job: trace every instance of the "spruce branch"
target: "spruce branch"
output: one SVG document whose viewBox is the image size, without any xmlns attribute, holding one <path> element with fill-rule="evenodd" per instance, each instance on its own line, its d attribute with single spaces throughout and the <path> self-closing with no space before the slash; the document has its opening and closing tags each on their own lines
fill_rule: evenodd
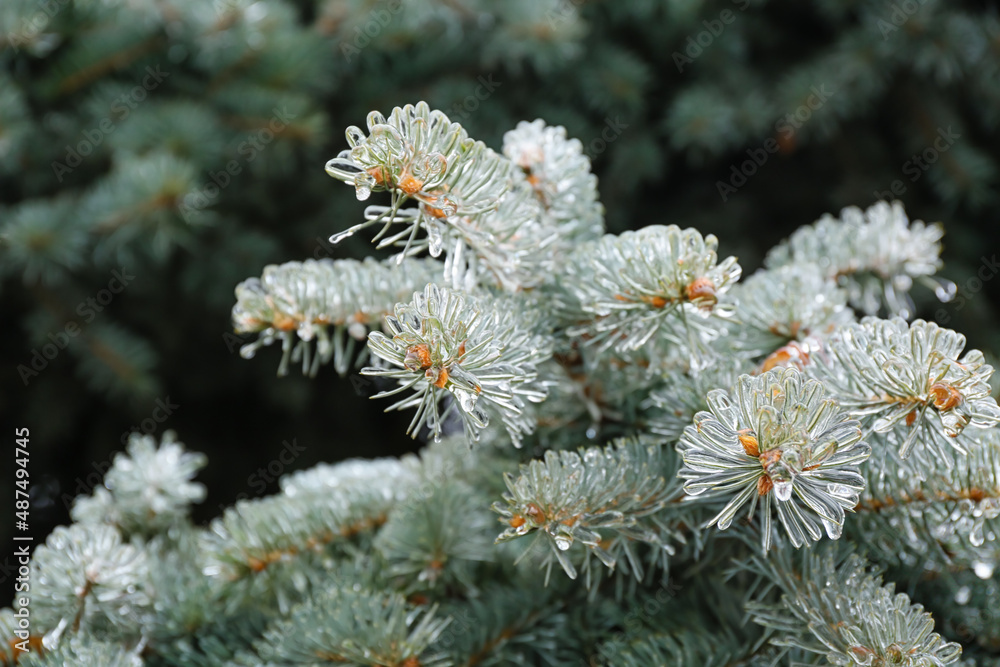
<svg viewBox="0 0 1000 667">
<path fill-rule="evenodd" d="M 822 538 L 822 528 L 831 540 L 841 537 L 845 512 L 854 508 L 865 483 L 857 468 L 872 452 L 863 441 L 859 425 L 828 396 L 819 381 L 811 380 L 794 368 L 781 368 L 757 376 L 741 375 L 731 398 L 725 390 L 714 390 L 707 395 L 709 411 L 698 413 L 682 435 L 677 447 L 685 463 L 678 476 L 686 480 L 684 490 L 691 496 L 729 501 L 707 525 L 727 529 L 742 506 L 750 501 L 750 517 L 760 501 L 763 521 L 760 531 L 765 551 L 770 548 L 772 505 L 795 548 Z"/>
<path fill-rule="evenodd" d="M 575 452 L 548 450 L 543 458 L 521 466 L 518 477 L 509 473 L 504 476 L 508 489 L 502 501 L 495 502 L 493 508 L 508 526 L 497 538 L 498 543 L 516 539 L 535 531 L 547 540 L 551 548 L 543 564 L 549 571 L 556 560 L 570 578 L 576 578 L 577 570 L 567 553 L 576 541 L 582 544 L 590 551 L 584 563 L 590 580 L 590 553 L 611 569 L 624 557 L 634 576 L 641 577 L 644 570 L 634 549 L 633 541 L 649 543 L 665 558 L 675 552 L 674 543 L 684 541 L 684 534 L 670 524 L 670 517 L 657 515 L 670 503 L 679 500 L 681 493 L 675 477 L 677 461 L 671 448 L 641 444 L 637 441 L 623 439 L 604 448 L 592 447 Z"/>
<path fill-rule="evenodd" d="M 592 344 L 600 343 L 601 351 L 613 348 L 622 355 L 636 351 L 658 334 L 675 338 L 683 345 L 688 343 L 689 328 L 709 316 L 726 317 L 732 313 L 732 305 L 718 303 L 720 298 L 739 278 L 741 269 L 733 256 L 717 263 L 717 240 L 713 235 L 703 236 L 695 229 L 653 225 L 618 235 L 606 235 L 596 242 L 581 247 L 568 265 L 563 283 L 579 302 L 579 307 L 590 320 L 568 329 L 570 336 L 583 336 Z"/>
<path fill-rule="evenodd" d="M 909 221 L 900 202 L 878 202 L 864 211 L 854 206 L 842 210 L 839 220 L 827 214 L 811 226 L 802 227 L 768 254 L 764 264 L 771 270 L 791 263 L 818 266 L 825 276 L 847 290 L 850 304 L 865 314 L 876 315 L 883 308 L 908 320 L 915 311 L 909 292 L 915 280 L 930 287 L 942 301 L 948 301 L 954 296 L 956 289 L 954 283 L 930 278 L 941 266 L 940 254 L 943 229 L 940 224 L 927 225 L 921 221 Z"/>
<path fill-rule="evenodd" d="M 559 665 L 568 622 L 564 601 L 560 601 L 551 589 L 538 586 L 538 582 L 531 578 L 511 586 L 492 584 L 484 588 L 480 595 L 464 600 L 447 603 L 442 609 L 442 614 L 451 618 L 451 622 L 432 647 L 448 655 L 454 667 L 476 667 L 490 665 L 531 664 L 546 664 Z"/>
<path fill-rule="evenodd" d="M 262 277 L 245 280 L 236 287 L 237 301 L 231 312 L 236 333 L 258 333 L 258 339 L 241 347 L 241 356 L 251 359 L 260 348 L 281 340 L 282 356 L 278 371 L 279 376 L 287 374 L 289 362 L 301 361 L 304 375 L 315 376 L 320 365 L 332 361 L 337 374 L 345 375 L 353 362 L 363 362 L 367 349 L 358 343 L 365 340 L 369 331 L 378 327 L 395 304 L 440 276 L 440 265 L 433 261 L 409 259 L 402 263 L 382 262 L 369 258 L 365 260 L 310 260 L 265 266 Z"/>
<path fill-rule="evenodd" d="M 145 644 L 141 642 L 133 648 L 127 648 L 116 642 L 89 637 L 85 639 L 74 636 L 60 643 L 56 648 L 49 650 L 32 647 L 32 652 L 19 659 L 15 659 L 9 664 L 21 667 L 64 667 L 70 665 L 110 667 L 144 667 L 145 663 L 140 655 Z"/>
<path fill-rule="evenodd" d="M 292 611 L 287 618 L 277 621 L 256 643 L 258 658 L 250 664 L 315 665 L 329 663 L 344 663 L 377 667 L 444 667 L 447 663 L 443 655 L 427 649 L 446 627 L 450 620 L 436 617 L 437 606 L 413 607 L 399 594 L 377 592 L 349 586 L 334 586 L 326 591 L 320 592 Z"/>
<path fill-rule="evenodd" d="M 500 197 L 507 190 L 513 165 L 480 142 L 470 139 L 464 129 L 438 110 L 431 110 L 425 102 L 394 109 L 387 118 L 375 110 L 367 118 L 369 134 L 352 125 L 346 132 L 349 148 L 326 164 L 327 173 L 337 179 L 354 184 L 359 201 L 367 199 L 373 191 L 390 191 L 392 204 L 387 208 L 370 208 L 366 215 L 367 220 L 331 237 L 334 244 L 367 227 L 384 222 L 383 229 L 374 237 L 381 247 L 397 243 L 403 245 L 399 260 L 426 247 L 435 255 L 442 250 L 442 237 L 435 221 L 453 216 L 475 215 L 496 208 Z M 400 207 L 411 198 L 419 202 L 417 213 L 397 217 Z M 402 221 L 408 225 L 403 231 L 383 239 L 392 224 Z M 426 240 L 415 246 L 416 235 L 421 226 L 429 233 Z"/>
<path fill-rule="evenodd" d="M 1000 452 L 1000 428 L 978 431 L 967 455 L 956 457 L 953 466 L 937 466 L 929 470 L 916 470 L 910 462 L 901 460 L 893 449 L 882 452 L 882 461 L 869 463 L 863 470 L 867 483 L 855 511 L 858 517 L 852 522 L 851 533 L 859 538 L 863 535 L 869 557 L 885 563 L 914 566 L 919 563 L 926 569 L 976 568 L 978 564 L 993 563 L 1000 557 Z"/>
<path fill-rule="evenodd" d="M 776 585 L 782 595 L 780 605 L 758 602 L 748 605 L 755 621 L 782 635 L 771 643 L 799 648 L 822 655 L 832 665 L 909 665 L 913 667 L 940 667 L 959 661 L 962 650 L 958 644 L 949 642 L 934 632 L 934 621 L 921 605 L 912 603 L 906 594 L 894 592 L 894 584 L 883 585 L 878 572 L 869 572 L 865 561 L 855 554 L 839 560 L 832 554 L 813 554 L 805 551 L 799 560 L 787 549 L 767 561 L 755 558 L 755 567 Z"/>
<path fill-rule="evenodd" d="M 490 412 L 498 416 L 517 446 L 524 435 L 533 432 L 535 425 L 524 412 L 525 400 L 540 402 L 546 397 L 546 386 L 538 380 L 536 367 L 551 355 L 551 342 L 534 332 L 534 326 L 518 308 L 428 284 L 422 292 L 414 292 L 412 302 L 395 305 L 395 315 L 386 318 L 388 335 L 372 331 L 367 344 L 373 355 L 388 363 L 388 367 L 365 367 L 363 374 L 398 379 L 399 387 L 372 396 L 378 398 L 410 390 L 415 392 L 386 409 L 417 408 L 407 432 L 414 437 L 426 425 L 435 440 L 440 438 L 448 414 L 458 413 L 467 435 L 473 442 L 490 422 Z M 454 399 L 442 413 L 438 406 L 445 394 Z"/>
<path fill-rule="evenodd" d="M 418 480 L 414 460 L 380 459 L 373 461 L 348 460 L 335 465 L 324 465 L 283 478 L 281 494 L 253 501 L 239 501 L 213 522 L 204 540 L 207 575 L 231 582 L 248 581 L 248 595 L 277 590 L 267 579 L 287 576 L 282 565 L 293 566 L 299 559 L 311 555 L 320 555 L 333 546 L 345 544 L 360 534 L 368 533 L 386 522 L 389 509 L 402 500 Z"/>
<path fill-rule="evenodd" d="M 205 455 L 184 451 L 183 444 L 177 441 L 175 432 L 166 431 L 158 447 L 153 437 L 133 433 L 129 439 L 125 453 L 116 454 L 112 466 L 105 475 L 103 486 L 96 487 L 92 496 L 78 496 L 71 511 L 72 520 L 82 523 L 105 523 L 115 526 L 126 535 L 138 535 L 148 537 L 186 521 L 190 504 L 201 502 L 205 496 L 205 486 L 190 481 L 207 462 Z"/>
<path fill-rule="evenodd" d="M 698 413 L 710 409 L 706 398 L 713 389 L 731 390 L 735 385 L 739 377 L 754 370 L 751 364 L 739 358 L 720 358 L 700 368 L 690 368 L 685 372 L 676 371 L 664 375 L 662 383 L 650 392 L 645 404 L 648 409 L 646 425 L 651 432 L 665 437 L 675 442 Z"/>
<path fill-rule="evenodd" d="M 604 207 L 598 200 L 597 179 L 591 172 L 590 159 L 584 154 L 582 143 L 577 139 L 567 139 L 566 129 L 561 126 L 548 126 L 541 118 L 531 122 L 523 121 L 504 135 L 503 153 L 523 171 L 536 196 L 559 231 L 558 252 L 564 255 L 578 244 L 599 238 L 604 231 Z"/>
<path fill-rule="evenodd" d="M 137 617 L 150 611 L 153 593 L 149 584 L 149 557 L 141 542 L 124 543 L 118 531 L 112 526 L 78 522 L 69 527 L 57 527 L 34 553 L 31 562 L 32 582 L 47 592 L 44 596 L 32 596 L 30 612 L 36 631 L 52 631 L 55 638 L 85 630 L 100 629 L 109 636 L 126 636 L 136 631 L 139 624 Z"/>
<path fill-rule="evenodd" d="M 733 320 L 732 340 L 741 349 L 754 356 L 768 354 L 792 341 L 802 341 L 811 335 L 823 335 L 855 321 L 853 311 L 847 307 L 847 293 L 821 274 L 819 268 L 810 264 L 790 264 L 775 269 L 758 271 L 733 289 L 731 295 L 737 305 Z"/>
<path fill-rule="evenodd" d="M 967 453 L 971 430 L 1000 425 L 1000 408 L 992 397 L 988 381 L 993 371 L 979 350 L 971 350 L 959 358 L 965 346 L 965 336 L 922 320 L 907 324 L 901 317 L 886 321 L 869 316 L 859 323 L 842 328 L 825 340 L 806 368 L 810 375 L 822 380 L 841 404 L 876 433 L 885 433 L 891 442 L 899 443 L 899 456 L 906 459 L 919 441 L 924 446 L 917 448 L 925 470 L 939 464 L 951 465 L 951 457 L 942 447 L 948 445 L 960 453 Z"/>
<path fill-rule="evenodd" d="M 423 591 L 461 590 L 475 593 L 477 589 L 474 565 L 478 563 L 493 560 L 490 535 L 492 524 L 487 502 L 466 485 L 457 481 L 447 481 L 439 484 L 422 497 L 415 498 L 390 513 L 389 519 L 379 532 L 372 545 L 387 562 L 387 575 L 401 580 L 400 590 L 408 594 Z"/>
</svg>

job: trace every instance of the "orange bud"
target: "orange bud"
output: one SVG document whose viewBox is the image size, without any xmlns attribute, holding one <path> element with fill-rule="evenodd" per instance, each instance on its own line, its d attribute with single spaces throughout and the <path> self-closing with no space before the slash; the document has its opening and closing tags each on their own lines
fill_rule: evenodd
<svg viewBox="0 0 1000 667">
<path fill-rule="evenodd" d="M 420 191 L 423 187 L 423 181 L 417 179 L 411 175 L 408 171 L 404 171 L 397 184 L 398 188 L 408 195 L 412 195 Z"/>
<path fill-rule="evenodd" d="M 543 523 L 545 520 L 545 514 L 538 504 L 533 502 L 528 504 L 525 513 L 529 515 L 534 522 L 539 523 Z"/>
<path fill-rule="evenodd" d="M 428 345 L 424 344 L 417 344 L 409 347 L 403 360 L 403 364 L 406 369 L 412 371 L 424 370 L 429 368 L 432 363 L 430 351 Z"/>
<path fill-rule="evenodd" d="M 706 277 L 699 277 L 688 285 L 685 290 L 686 297 L 689 301 L 704 300 L 709 308 L 717 301 L 716 294 L 716 289 L 714 283 Z"/>
<path fill-rule="evenodd" d="M 934 397 L 933 403 L 935 408 L 942 411 L 951 409 L 959 405 L 962 401 L 961 393 L 950 384 L 943 381 L 939 381 L 932 384 L 929 391 Z"/>
<path fill-rule="evenodd" d="M 747 455 L 756 458 L 760 457 L 759 445 L 757 439 L 752 435 L 747 434 L 745 435 L 739 435 L 739 441 L 743 447 Z"/>
</svg>

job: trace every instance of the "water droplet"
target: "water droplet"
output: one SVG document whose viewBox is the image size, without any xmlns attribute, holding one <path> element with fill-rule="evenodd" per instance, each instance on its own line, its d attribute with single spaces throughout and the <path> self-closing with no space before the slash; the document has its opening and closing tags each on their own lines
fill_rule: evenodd
<svg viewBox="0 0 1000 667">
<path fill-rule="evenodd" d="M 974 546 L 982 546 L 985 541 L 983 527 L 981 523 L 971 531 L 969 535 L 969 539 L 970 543 Z"/>
<path fill-rule="evenodd" d="M 977 576 L 982 579 L 989 579 L 992 577 L 994 570 L 994 564 L 980 561 L 973 563 L 973 570 L 976 575 Z"/>
<path fill-rule="evenodd" d="M 372 188 L 375 183 L 375 178 L 366 172 L 361 172 L 355 176 L 354 181 L 357 199 L 363 201 L 369 198 L 372 192 Z"/>
<path fill-rule="evenodd" d="M 772 478 L 774 483 L 774 488 L 775 494 L 780 501 L 787 501 L 791 498 L 793 484 L 791 480 L 777 480 Z"/>
<path fill-rule="evenodd" d="M 439 257 L 442 251 L 444 241 L 442 232 L 440 228 L 437 224 L 431 224 L 427 226 L 427 232 L 429 244 L 429 254 L 433 257 Z"/>
<path fill-rule="evenodd" d="M 587 428 L 586 437 L 591 440 L 597 439 L 597 429 L 593 426 Z"/>
<path fill-rule="evenodd" d="M 346 230 L 337 233 L 330 236 L 328 240 L 332 244 L 336 244 L 349 237 L 353 235 L 357 230 L 353 227 Z"/>
<path fill-rule="evenodd" d="M 563 534 L 558 534 L 554 539 L 557 547 L 562 551 L 568 550 L 571 546 L 573 541 L 573 537 Z"/>
<path fill-rule="evenodd" d="M 367 327 L 363 324 L 359 322 L 353 322 L 348 327 L 347 331 L 350 336 L 357 340 L 364 340 L 367 336 Z"/>
<path fill-rule="evenodd" d="M 456 397 L 463 411 L 471 413 L 476 406 L 478 396 L 473 392 L 465 389 L 456 385 L 457 386 L 452 386 L 452 392 Z"/>
<path fill-rule="evenodd" d="M 952 300 L 957 294 L 957 286 L 953 281 L 942 279 L 936 279 L 937 285 L 934 290 L 935 294 L 939 300 L 946 303 Z"/>
<path fill-rule="evenodd" d="M 971 597 L 971 589 L 967 586 L 963 586 L 959 588 L 955 595 L 955 602 L 960 605 L 964 605 L 968 603 Z"/>
<path fill-rule="evenodd" d="M 253 359 L 255 355 L 257 346 L 253 344 L 248 344 L 241 347 L 240 352 L 240 356 L 245 359 Z"/>
</svg>

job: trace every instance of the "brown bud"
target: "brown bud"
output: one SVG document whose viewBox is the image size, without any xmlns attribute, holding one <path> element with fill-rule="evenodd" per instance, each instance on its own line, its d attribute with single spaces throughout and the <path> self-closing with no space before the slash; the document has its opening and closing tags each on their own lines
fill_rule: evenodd
<svg viewBox="0 0 1000 667">
<path fill-rule="evenodd" d="M 773 483 L 770 478 L 770 477 L 766 475 L 762 475 L 758 480 L 757 487 L 758 495 L 763 496 L 770 492 L 773 487 Z"/>
<path fill-rule="evenodd" d="M 533 502 L 527 504 L 525 512 L 534 522 L 539 524 L 545 522 L 545 514 L 539 505 Z"/>
</svg>

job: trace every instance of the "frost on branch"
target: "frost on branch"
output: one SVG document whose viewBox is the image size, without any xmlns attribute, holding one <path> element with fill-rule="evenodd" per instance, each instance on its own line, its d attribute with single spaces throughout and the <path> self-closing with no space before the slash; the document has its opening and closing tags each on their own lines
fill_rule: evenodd
<svg viewBox="0 0 1000 667">
<path fill-rule="evenodd" d="M 374 239 L 380 246 L 403 245 L 399 259 L 427 248 L 433 256 L 441 253 L 443 239 L 441 224 L 453 216 L 473 216 L 496 208 L 500 198 L 510 186 L 511 162 L 469 137 L 463 128 L 438 110 L 431 110 L 425 102 L 393 109 L 388 118 L 375 110 L 368 115 L 368 135 L 353 125 L 346 130 L 348 144 L 352 146 L 327 163 L 326 170 L 333 178 L 354 184 L 359 201 L 367 199 L 373 191 L 390 191 L 392 204 L 388 207 L 369 207 L 365 221 L 331 237 L 331 241 L 335 243 L 369 226 L 383 222 L 383 227 Z M 398 216 L 400 207 L 411 198 L 418 202 L 418 207 Z M 404 223 L 404 231 L 385 237 L 393 223 Z M 417 241 L 417 233 L 422 227 L 426 233 L 425 238 Z"/>
<path fill-rule="evenodd" d="M 855 666 L 906 665 L 912 667 L 940 667 L 957 662 L 962 652 L 959 644 L 948 642 L 934 631 L 934 619 L 918 604 L 913 604 L 905 593 L 895 593 L 893 584 L 882 585 L 881 576 L 866 571 L 866 561 L 854 554 L 838 563 L 834 556 L 805 553 L 799 560 L 786 553 L 768 562 L 757 559 L 756 567 L 776 584 L 782 595 L 780 604 L 751 603 L 750 608 L 756 622 L 774 629 L 785 637 L 773 640 L 776 644 L 799 648 L 822 655 L 830 665 Z"/>
<path fill-rule="evenodd" d="M 577 139 L 567 139 L 565 127 L 547 126 L 542 119 L 531 122 L 523 121 L 504 135 L 503 153 L 523 171 L 529 184 L 559 233 L 558 251 L 565 253 L 581 242 L 597 239 L 604 232 L 603 205 L 598 201 L 597 178 L 591 172 L 590 159 L 584 154 L 582 143 Z"/>
<path fill-rule="evenodd" d="M 742 506 L 750 501 L 750 517 L 760 501 L 763 523 L 760 531 L 765 551 L 772 540 L 772 504 L 793 545 L 799 547 L 822 538 L 822 528 L 832 540 L 840 537 L 846 511 L 854 508 L 865 482 L 857 467 L 870 456 L 870 448 L 862 442 L 858 422 L 849 418 L 816 380 L 808 380 L 795 368 L 775 369 L 758 376 L 741 375 L 732 396 L 722 389 L 708 393 L 709 411 L 698 413 L 684 432 L 678 445 L 685 464 L 678 475 L 687 481 L 684 488 L 689 495 L 729 501 L 708 524 L 726 530 Z"/>
<path fill-rule="evenodd" d="M 614 568 L 621 559 L 637 579 L 644 575 L 634 542 L 644 542 L 653 546 L 661 563 L 674 552 L 673 543 L 683 541 L 683 535 L 656 514 L 681 495 L 676 476 L 676 457 L 671 448 L 621 440 L 607 448 L 593 447 L 574 452 L 549 450 L 542 461 L 533 461 L 521 467 L 519 476 L 505 475 L 507 490 L 502 501 L 493 505 L 508 527 L 497 539 L 497 543 L 512 540 L 538 530 L 538 538 L 545 537 L 551 548 L 547 563 L 550 568 L 554 557 L 572 579 L 578 572 L 568 553 L 574 543 L 580 543 L 609 568 Z M 588 557 L 584 562 L 589 581 L 591 565 Z"/>
<path fill-rule="evenodd" d="M 574 295 L 584 316 L 589 320 L 570 328 L 569 335 L 585 337 L 605 350 L 612 348 L 621 353 L 635 352 L 658 334 L 687 342 L 687 328 L 712 315 L 726 317 L 733 312 L 730 304 L 719 304 L 719 299 L 740 277 L 741 269 L 734 256 L 717 263 L 717 239 L 712 235 L 703 237 L 697 230 L 655 225 L 617 235 L 606 235 L 594 244 L 582 246 L 568 266 L 564 284 L 567 290 Z"/>
<path fill-rule="evenodd" d="M 150 586 L 149 556 L 142 544 L 124 544 L 118 531 L 111 525 L 78 523 L 68 527 L 57 527 L 32 556 L 32 583 L 46 591 L 45 596 L 31 596 L 31 613 L 34 631 L 53 631 L 57 635 L 67 632 L 75 633 L 81 629 L 107 631 L 113 627 L 125 628 L 127 633 L 136 631 L 142 615 L 150 612 L 152 597 Z"/>
<path fill-rule="evenodd" d="M 914 314 L 914 305 L 909 292 L 915 280 L 931 288 L 942 301 L 950 300 L 955 295 L 955 284 L 930 278 L 941 266 L 940 254 L 943 229 L 940 224 L 927 225 L 921 221 L 909 221 L 900 202 L 889 203 L 881 201 L 863 211 L 855 206 L 842 209 L 840 220 L 827 213 L 813 225 L 800 228 L 767 255 L 766 263 L 769 269 L 794 263 L 818 266 L 826 277 L 846 289 L 852 306 L 869 315 L 876 315 L 884 307 L 890 314 L 909 319 Z"/>
<path fill-rule="evenodd" d="M 879 433 L 886 433 L 891 442 L 899 445 L 899 456 L 906 458 L 919 442 L 922 456 L 936 455 L 928 463 L 950 465 L 950 453 L 932 445 L 946 443 L 962 454 L 967 452 L 968 428 L 990 428 L 1000 423 L 1000 408 L 990 394 L 989 378 L 993 371 L 979 350 L 971 350 L 959 358 L 965 346 L 965 336 L 922 320 L 909 324 L 900 318 L 886 320 L 870 317 L 857 324 L 840 329 L 826 341 L 807 368 L 812 375 L 824 382 L 844 407 Z"/>
<path fill-rule="evenodd" d="M 759 271 L 734 287 L 732 297 L 737 303 L 732 326 L 732 338 L 735 344 L 755 356 L 770 353 L 776 349 L 793 341 L 803 341 L 810 336 L 826 334 L 855 321 L 854 313 L 847 305 L 847 293 L 833 281 L 826 279 L 814 264 L 790 264 L 775 269 Z"/>
<path fill-rule="evenodd" d="M 547 394 L 544 383 L 538 382 L 536 366 L 552 355 L 547 339 L 535 333 L 519 309 L 510 304 L 499 304 L 428 284 L 423 292 L 414 292 L 412 302 L 396 305 L 395 315 L 386 318 L 388 335 L 373 331 L 368 344 L 373 355 L 388 363 L 389 367 L 370 367 L 363 370 L 364 374 L 397 379 L 398 388 L 378 393 L 374 399 L 412 390 L 411 394 L 386 409 L 417 408 L 408 430 L 415 438 L 420 428 L 426 426 L 436 440 L 441 437 L 447 415 L 455 413 L 461 418 L 467 437 L 476 441 L 481 430 L 489 424 L 491 412 L 499 417 L 516 444 L 536 426 L 524 411 L 525 401 L 540 402 Z M 442 413 L 439 404 L 446 394 L 453 398 Z"/>
<path fill-rule="evenodd" d="M 190 504 L 202 502 L 206 492 L 202 484 L 191 481 L 199 469 L 205 466 L 207 459 L 203 454 L 186 452 L 172 431 L 166 431 L 158 448 L 153 437 L 134 434 L 130 437 L 125 454 L 119 453 L 105 476 L 104 485 L 96 487 L 92 495 L 78 497 L 71 512 L 73 519 L 79 522 L 110 523 L 128 534 L 150 535 L 182 522 L 187 517 Z"/>
<path fill-rule="evenodd" d="M 241 356 L 251 359 L 260 348 L 281 340 L 282 356 L 278 371 L 279 376 L 287 375 L 289 362 L 301 361 L 303 373 L 315 377 L 320 365 L 332 361 L 338 374 L 345 376 L 353 360 L 362 361 L 365 348 L 358 343 L 365 340 L 369 331 L 380 327 L 383 317 L 391 312 L 395 304 L 440 276 L 440 265 L 434 261 L 409 259 L 399 264 L 368 260 L 309 260 L 265 267 L 262 277 L 245 280 L 236 287 L 237 301 L 231 312 L 235 331 L 240 334 L 257 333 L 258 339 L 241 347 Z"/>
</svg>

